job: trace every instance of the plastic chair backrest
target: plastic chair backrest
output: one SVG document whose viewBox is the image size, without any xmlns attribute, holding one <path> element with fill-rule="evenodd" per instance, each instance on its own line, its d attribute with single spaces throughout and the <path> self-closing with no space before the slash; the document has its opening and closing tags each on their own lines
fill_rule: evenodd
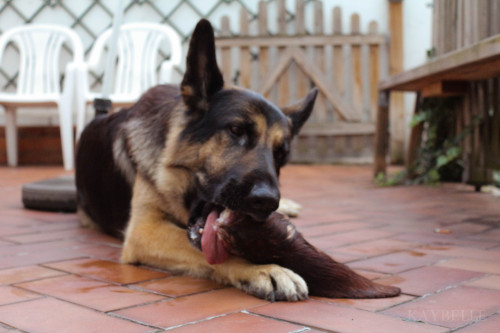
<svg viewBox="0 0 500 333">
<path fill-rule="evenodd" d="M 60 58 L 62 45 L 66 42 L 70 44 L 73 51 L 73 63 L 83 63 L 83 47 L 80 38 L 74 31 L 62 26 L 42 25 L 37 24 L 35 25 L 26 25 L 13 28 L 7 31 L 0 36 L 0 64 L 4 52 L 7 45 L 12 42 L 17 45 L 19 52 L 19 72 L 16 95 L 35 95 L 58 94 L 61 92 L 60 83 Z"/>
<path fill-rule="evenodd" d="M 118 58 L 113 90 L 112 94 L 137 96 L 156 84 L 165 82 L 171 79 L 172 70 L 174 65 L 179 65 L 181 61 L 181 43 L 178 34 L 171 28 L 165 25 L 153 23 L 128 23 L 121 26 L 118 42 L 117 53 Z M 105 45 L 107 44 L 111 35 L 111 29 L 108 29 L 97 39 L 91 51 L 88 62 L 90 68 L 94 70 L 102 59 Z M 162 41 L 168 40 L 170 47 L 170 58 L 162 62 L 159 81 L 157 76 L 158 60 L 158 56 Z"/>
</svg>

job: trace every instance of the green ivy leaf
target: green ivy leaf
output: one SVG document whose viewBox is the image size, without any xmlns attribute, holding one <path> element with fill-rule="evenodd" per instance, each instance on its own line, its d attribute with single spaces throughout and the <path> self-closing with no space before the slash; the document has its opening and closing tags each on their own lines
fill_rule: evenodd
<svg viewBox="0 0 500 333">
<path fill-rule="evenodd" d="M 434 184 L 438 183 L 440 179 L 439 173 L 437 169 L 433 169 L 429 171 L 429 183 Z"/>
<path fill-rule="evenodd" d="M 436 166 L 438 169 L 447 164 L 450 160 L 447 155 L 439 155 L 436 162 Z"/>
<path fill-rule="evenodd" d="M 419 113 L 414 115 L 410 123 L 410 127 L 413 127 L 421 123 L 425 122 L 428 118 L 428 117 L 427 113 L 423 112 L 421 112 Z"/>
<path fill-rule="evenodd" d="M 461 152 L 461 151 L 460 147 L 455 146 L 450 148 L 449 148 L 446 153 L 447 157 L 451 160 L 452 160 L 460 156 Z"/>
</svg>

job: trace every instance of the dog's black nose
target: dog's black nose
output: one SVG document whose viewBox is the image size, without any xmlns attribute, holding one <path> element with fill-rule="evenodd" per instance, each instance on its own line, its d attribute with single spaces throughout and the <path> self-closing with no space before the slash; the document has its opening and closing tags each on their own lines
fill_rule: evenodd
<svg viewBox="0 0 500 333">
<path fill-rule="evenodd" d="M 247 199 L 249 204 L 250 208 L 256 216 L 260 216 L 263 219 L 267 218 L 267 216 L 278 208 L 280 199 L 280 194 L 279 190 L 275 187 L 264 183 L 259 183 L 254 185 Z"/>
</svg>

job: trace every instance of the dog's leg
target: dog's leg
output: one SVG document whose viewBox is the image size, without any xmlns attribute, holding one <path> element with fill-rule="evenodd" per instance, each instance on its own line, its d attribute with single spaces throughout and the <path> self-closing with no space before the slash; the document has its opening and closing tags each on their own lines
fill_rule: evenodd
<svg viewBox="0 0 500 333">
<path fill-rule="evenodd" d="M 134 188 L 132 203 L 131 217 L 126 231 L 122 259 L 123 263 L 141 263 L 197 277 L 210 278 L 220 283 L 234 286 L 255 296 L 273 301 L 278 300 L 284 300 L 295 301 L 307 298 L 308 292 L 307 285 L 301 277 L 290 270 L 275 264 L 263 265 L 255 265 L 241 258 L 231 257 L 222 264 L 212 265 L 207 263 L 202 253 L 190 244 L 187 237 L 186 230 L 170 222 L 163 211 L 158 208 L 160 200 L 155 191 L 151 189 L 149 184 L 138 176 Z"/>
</svg>

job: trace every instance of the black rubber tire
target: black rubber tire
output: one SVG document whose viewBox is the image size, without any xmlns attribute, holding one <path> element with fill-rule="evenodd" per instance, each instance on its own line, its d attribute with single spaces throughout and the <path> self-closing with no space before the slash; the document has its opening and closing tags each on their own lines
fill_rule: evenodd
<svg viewBox="0 0 500 333">
<path fill-rule="evenodd" d="M 22 199 L 24 207 L 30 209 L 46 211 L 75 212 L 76 210 L 76 189 L 74 176 L 62 176 L 60 177 L 48 179 L 23 185 L 22 190 Z"/>
</svg>

